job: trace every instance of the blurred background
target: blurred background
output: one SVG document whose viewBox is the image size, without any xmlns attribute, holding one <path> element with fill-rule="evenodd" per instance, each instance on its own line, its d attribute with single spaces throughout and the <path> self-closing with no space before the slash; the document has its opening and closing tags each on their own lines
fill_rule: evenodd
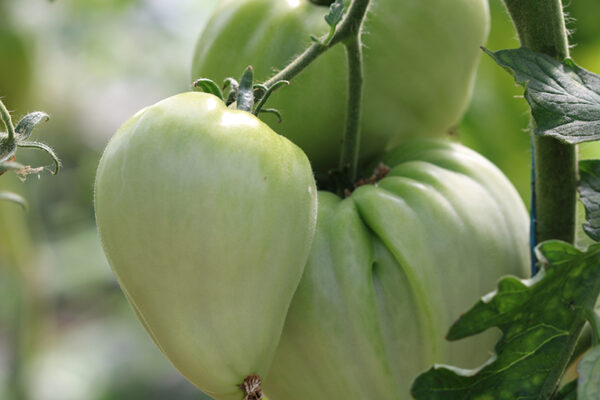
<svg viewBox="0 0 600 400">
<path fill-rule="evenodd" d="M 50 144 L 63 161 L 64 168 L 58 176 L 50 176 L 48 170 L 21 183 L 12 173 L 0 177 L 0 190 L 12 190 L 28 199 L 30 209 L 26 213 L 14 204 L 0 202 L 0 400 L 208 399 L 181 377 L 159 352 L 136 319 L 114 279 L 100 247 L 94 222 L 93 181 L 100 154 L 112 134 L 126 119 L 141 108 L 190 87 L 189 69 L 195 41 L 216 0 L 181 0 L 169 2 L 158 0 L 0 0 L 0 95 L 16 120 L 30 111 L 45 110 L 52 118 L 34 131 L 35 138 Z M 511 77 L 486 56 L 482 58 L 472 103 L 458 130 L 458 139 L 491 159 L 509 176 L 528 205 L 530 156 L 527 106 Z M 600 74 L 600 3 L 596 0 L 566 0 L 574 61 L 587 69 Z M 492 30 L 487 46 L 492 50 L 518 47 L 516 36 L 499 0 L 491 0 Z M 20 150 L 19 161 L 36 166 L 51 164 L 41 152 Z M 581 149 L 582 156 L 600 158 L 600 149 L 591 145 Z"/>
</svg>

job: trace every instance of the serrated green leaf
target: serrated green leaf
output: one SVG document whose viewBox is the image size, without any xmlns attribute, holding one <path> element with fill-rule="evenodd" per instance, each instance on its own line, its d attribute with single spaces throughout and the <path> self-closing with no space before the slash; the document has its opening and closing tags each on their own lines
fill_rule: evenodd
<svg viewBox="0 0 600 400">
<path fill-rule="evenodd" d="M 495 354 L 486 364 L 476 370 L 463 370 L 446 366 L 435 366 L 418 377 L 413 384 L 412 393 L 416 399 L 439 400 L 467 399 L 476 400 L 509 399 L 548 399 L 555 392 L 586 318 L 586 310 L 593 309 L 600 290 L 600 244 L 591 245 L 587 252 L 581 252 L 569 244 L 557 241 L 541 243 L 535 250 L 544 268 L 532 279 L 522 280 L 512 277 L 503 278 L 498 285 L 498 289 L 484 297 L 451 327 L 448 338 L 454 340 L 473 335 L 493 327 L 499 327 L 503 335 L 495 347 Z"/>
<path fill-rule="evenodd" d="M 31 134 L 36 125 L 44 121 L 48 121 L 49 117 L 47 113 L 37 111 L 28 114 L 21 119 L 18 123 L 15 128 L 15 133 L 19 136 L 18 140 L 24 140 L 28 138 Z"/>
<path fill-rule="evenodd" d="M 577 400 L 596 400 L 600 399 L 600 346 L 596 346 L 591 349 L 584 357 L 578 365 L 577 370 L 579 376 L 577 388 Z"/>
<path fill-rule="evenodd" d="M 536 53 L 524 48 L 491 52 L 484 49 L 498 64 L 508 70 L 515 78 L 516 82 L 525 87 L 525 97 L 531 107 L 532 115 L 535 121 L 535 133 L 539 135 L 550 136 L 567 143 L 574 144 L 589 141 L 600 140 L 600 76 L 594 74 L 577 66 L 570 59 L 562 63 L 544 54 Z"/>
<path fill-rule="evenodd" d="M 600 160 L 582 160 L 579 164 L 579 169 L 581 178 L 578 189 L 581 201 L 584 205 L 586 216 L 586 220 L 582 226 L 586 234 L 595 241 L 600 241 Z"/>
</svg>

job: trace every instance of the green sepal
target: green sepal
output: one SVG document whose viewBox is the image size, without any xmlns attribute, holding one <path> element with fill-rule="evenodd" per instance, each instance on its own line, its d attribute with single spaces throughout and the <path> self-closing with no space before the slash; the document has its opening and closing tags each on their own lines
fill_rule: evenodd
<svg viewBox="0 0 600 400">
<path fill-rule="evenodd" d="M 60 160 L 52 148 L 44 143 L 40 142 L 28 141 L 26 142 L 19 142 L 17 147 L 28 148 L 33 148 L 45 151 L 51 158 L 54 164 L 54 169 L 55 170 L 51 171 L 53 175 L 57 175 L 62 165 Z"/>
<path fill-rule="evenodd" d="M 201 78 L 193 82 L 193 87 L 201 89 L 204 92 L 212 94 L 218 97 L 219 99 L 224 100 L 223 94 L 221 90 L 217 84 L 213 80 L 205 78 Z"/>
<path fill-rule="evenodd" d="M 281 123 L 282 121 L 282 117 L 280 111 L 274 108 L 265 108 L 258 111 L 261 113 L 267 113 L 274 114 L 278 119 L 278 123 Z"/>
<path fill-rule="evenodd" d="M 281 80 L 276 82 L 271 86 L 267 87 L 263 85 L 259 85 L 259 88 L 264 91 L 259 101 L 254 110 L 254 115 L 258 115 L 261 111 L 266 102 L 270 96 L 274 91 L 282 86 L 287 85 L 289 86 L 289 81 L 285 80 Z M 271 113 L 273 109 L 269 109 Z M 281 117 L 279 114 L 279 118 L 281 121 Z"/>
<path fill-rule="evenodd" d="M 18 123 L 15 128 L 15 132 L 18 137 L 18 140 L 26 140 L 31 134 L 34 128 L 41 122 L 48 121 L 50 116 L 43 112 L 37 111 L 28 114 L 21 119 Z"/>
<path fill-rule="evenodd" d="M 239 87 L 237 91 L 236 101 L 237 103 L 237 109 L 249 112 L 252 112 L 254 107 L 253 79 L 253 70 L 251 66 L 248 66 L 244 72 L 240 80 Z"/>
<path fill-rule="evenodd" d="M 239 87 L 239 83 L 234 78 L 230 77 L 227 77 L 223 82 L 223 87 L 222 85 L 223 90 L 229 87 L 229 90 L 227 98 L 225 102 L 226 105 L 228 106 L 232 104 L 236 101 L 237 93 Z"/>
</svg>

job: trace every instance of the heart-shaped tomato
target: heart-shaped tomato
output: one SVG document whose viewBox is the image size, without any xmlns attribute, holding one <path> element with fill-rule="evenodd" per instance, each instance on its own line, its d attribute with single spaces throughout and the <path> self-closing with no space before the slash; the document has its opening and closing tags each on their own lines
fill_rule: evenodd
<svg viewBox="0 0 600 400">
<path fill-rule="evenodd" d="M 123 290 L 139 318 L 159 348 L 188 379 L 216 399 L 241 399 L 243 395 L 239 386 L 250 375 L 264 376 L 270 364 L 283 327 L 285 316 L 307 259 L 316 221 L 316 187 L 308 159 L 298 147 L 247 112 L 229 109 L 215 96 L 202 93 L 185 93 L 167 99 L 142 110 L 122 126 L 109 143 L 101 159 L 96 178 L 95 194 L 96 218 L 105 253 Z"/>
</svg>

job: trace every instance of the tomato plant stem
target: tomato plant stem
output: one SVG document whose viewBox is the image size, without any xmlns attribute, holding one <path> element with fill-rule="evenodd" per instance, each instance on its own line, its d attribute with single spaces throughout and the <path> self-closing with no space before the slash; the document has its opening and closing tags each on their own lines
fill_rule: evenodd
<svg viewBox="0 0 600 400">
<path fill-rule="evenodd" d="M 10 114 L 2 101 L 0 99 L 0 116 L 7 130 L 8 135 L 7 139 L 9 143 L 13 141 L 14 139 L 15 133 L 14 128 Z"/>
<path fill-rule="evenodd" d="M 348 63 L 348 72 L 349 88 L 347 104 L 346 129 L 342 144 L 342 150 L 339 165 L 340 170 L 344 171 L 347 182 L 355 182 L 357 174 L 360 139 L 360 113 L 363 81 L 361 40 L 360 39 L 361 29 L 369 4 L 369 0 L 353 0 L 345 16 L 336 28 L 335 32 L 331 38 L 327 37 L 315 42 L 283 69 L 266 82 L 265 86 L 270 87 L 283 80 L 290 80 L 305 68 L 320 55 L 336 44 L 341 42 L 345 44 Z M 338 192 L 343 192 L 343 188 L 338 188 Z"/>
<path fill-rule="evenodd" d="M 360 121 L 362 93 L 363 79 L 363 69 L 362 50 L 359 36 L 358 35 L 345 42 L 349 76 L 348 83 L 348 97 L 346 121 L 345 133 L 342 144 L 342 148 L 339 165 L 339 169 L 347 173 L 348 182 L 352 182 L 356 181 L 357 175 L 357 169 L 360 139 Z M 338 193 L 343 192 L 343 188 L 338 188 Z"/>
<path fill-rule="evenodd" d="M 322 40 L 314 43 L 309 47 L 289 64 L 275 75 L 265 82 L 265 86 L 270 87 L 280 81 L 285 80 L 290 80 L 305 68 L 320 55 L 336 44 L 350 39 L 354 36 L 358 36 L 360 27 L 365 16 L 369 4 L 369 0 L 353 0 L 344 18 L 337 27 L 332 39 L 325 44 L 326 37 Z"/>
<path fill-rule="evenodd" d="M 553 239 L 559 239 L 570 243 L 574 242 L 576 208 L 577 158 L 575 146 L 562 143 L 552 137 L 533 136 L 533 155 L 535 162 L 534 180 L 532 202 L 535 206 L 536 238 L 537 242 Z M 503 0 L 516 28 L 522 46 L 534 51 L 547 54 L 561 61 L 569 56 L 568 43 L 561 0 Z"/>
<path fill-rule="evenodd" d="M 273 86 L 276 82 L 284 80 L 290 80 L 303 70 L 305 68 L 321 54 L 327 50 L 330 46 L 315 42 L 289 64 L 275 75 L 264 83 L 265 86 L 269 87 Z"/>
</svg>

